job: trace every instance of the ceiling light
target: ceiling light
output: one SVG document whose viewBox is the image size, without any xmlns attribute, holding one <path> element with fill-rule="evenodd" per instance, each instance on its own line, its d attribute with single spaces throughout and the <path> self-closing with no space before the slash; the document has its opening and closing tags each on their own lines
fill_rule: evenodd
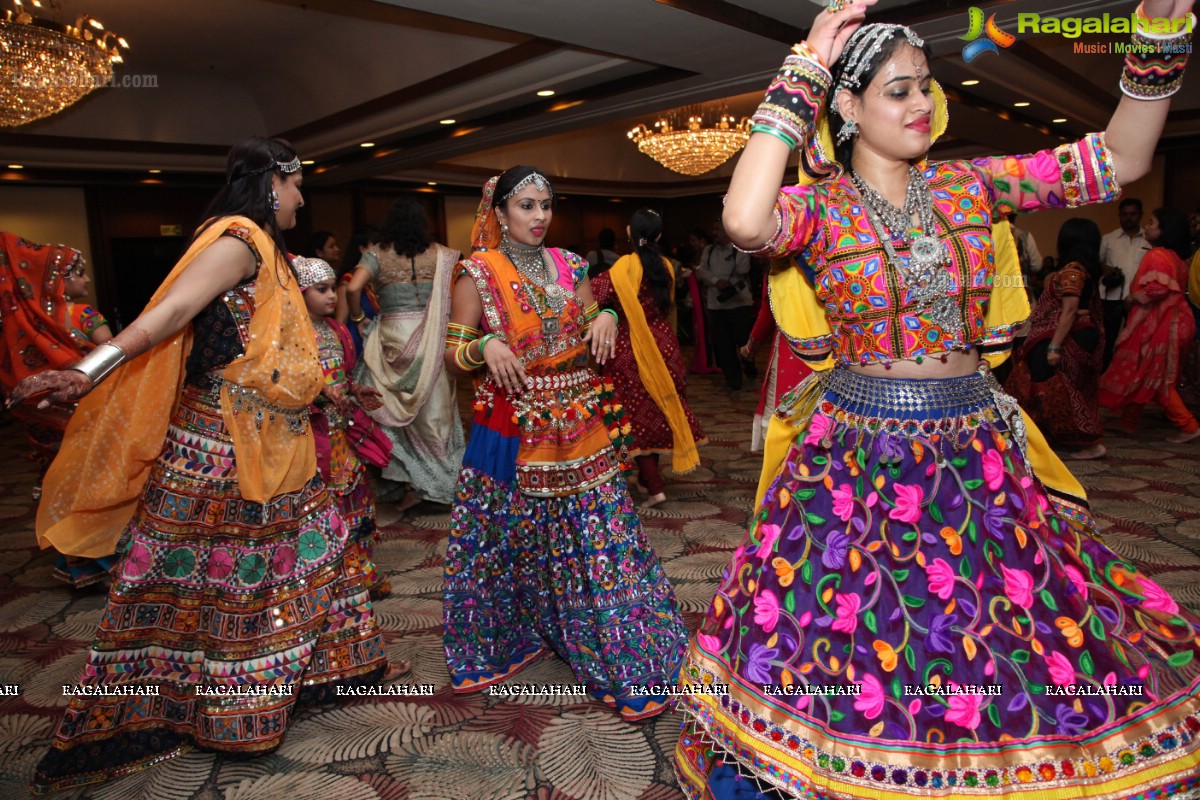
<svg viewBox="0 0 1200 800">
<path fill-rule="evenodd" d="M 315 164 L 315 161 L 311 159 L 307 160 L 302 160 L 301 164 L 306 166 Z"/>
<path fill-rule="evenodd" d="M 122 61 L 120 50 L 129 46 L 112 32 L 96 33 L 105 29 L 102 24 L 86 15 L 81 16 L 71 25 L 34 17 L 19 3 L 14 3 L 15 8 L 0 18 L 0 127 L 15 127 L 55 114 L 80 100 L 95 89 L 109 84 L 113 76 L 113 65 Z"/>
<path fill-rule="evenodd" d="M 150 174 L 161 174 L 162 170 L 160 169 L 149 169 L 148 172 Z"/>
<path fill-rule="evenodd" d="M 456 124 L 457 120 L 452 118 L 446 118 L 448 119 L 443 119 L 438 122 L 443 125 L 451 125 Z"/>
<path fill-rule="evenodd" d="M 981 81 L 974 79 L 966 80 L 961 82 L 961 85 L 966 86 L 973 86 L 978 85 Z"/>
<path fill-rule="evenodd" d="M 1027 107 L 1031 105 L 1029 101 L 1021 101 L 1013 103 L 1014 107 L 1022 108 Z"/>
<path fill-rule="evenodd" d="M 537 96 L 542 97 L 550 97 L 555 95 L 555 90 L 548 89 L 544 89 L 537 92 Z"/>
<path fill-rule="evenodd" d="M 635 143 L 640 151 L 671 171 L 690 176 L 702 175 L 717 168 L 745 146 L 749 136 L 750 121 L 744 117 L 739 120 L 732 116 L 723 114 L 709 127 L 703 127 L 703 115 L 697 108 L 685 118 L 685 109 L 675 119 L 663 118 L 656 121 L 652 129 L 640 124 L 626 134 Z"/>
<path fill-rule="evenodd" d="M 8 164 L 6 168 L 13 170 L 17 170 L 24 169 L 24 166 L 19 164 Z"/>
<path fill-rule="evenodd" d="M 550 112 L 556 112 L 569 109 L 583 104 L 586 101 L 579 99 L 567 101 L 565 100 L 556 103 L 547 110 Z"/>
<path fill-rule="evenodd" d="M 436 181 L 430 181 L 426 183 L 429 186 L 436 186 L 438 185 Z"/>
<path fill-rule="evenodd" d="M 1068 122 L 1068 118 L 1057 118 L 1052 120 L 1052 122 L 1056 124 L 1060 124 Z"/>
<path fill-rule="evenodd" d="M 360 144 L 360 147 L 365 148 L 370 148 L 375 147 L 375 143 L 373 142 L 364 142 Z"/>
</svg>

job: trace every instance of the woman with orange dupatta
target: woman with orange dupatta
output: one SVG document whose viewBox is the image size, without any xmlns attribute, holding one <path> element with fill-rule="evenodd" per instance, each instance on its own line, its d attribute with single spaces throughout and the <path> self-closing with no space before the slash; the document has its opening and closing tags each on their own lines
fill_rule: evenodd
<svg viewBox="0 0 1200 800">
<path fill-rule="evenodd" d="M 89 305 L 71 301 L 86 294 L 88 280 L 81 252 L 65 246 L 36 244 L 12 233 L 0 232 L 0 306 L 4 324 L 0 326 L 0 387 L 7 397 L 20 381 L 48 369 L 61 369 L 79 360 L 97 344 L 112 338 L 105 318 Z M 54 404 L 47 407 L 17 406 L 10 410 L 22 425 L 31 449 L 31 454 L 42 475 L 57 452 L 74 408 L 72 404 Z M 110 552 L 96 558 L 81 558 L 58 554 L 54 576 L 80 589 L 104 580 L 114 561 Z M 40 497 L 40 480 L 33 497 Z"/>
<path fill-rule="evenodd" d="M 1167 438 L 1167 442 L 1184 443 L 1200 438 L 1200 425 L 1182 400 L 1176 387 L 1180 368 L 1196 329 L 1196 324 L 1187 299 L 1189 239 L 1186 215 L 1176 210 L 1160 208 L 1151 215 L 1145 227 L 1145 237 L 1154 246 L 1143 258 L 1130 288 L 1128 317 L 1115 346 L 1113 361 L 1101 378 L 1101 405 L 1120 413 L 1124 429 L 1131 433 L 1136 431 L 1143 405 L 1152 401 L 1158 402 L 1179 432 Z"/>
<path fill-rule="evenodd" d="M 670 585 L 638 519 L 612 446 L 599 399 L 600 381 L 588 367 L 588 347 L 601 365 L 613 357 L 617 313 L 597 310 L 587 276 L 588 262 L 575 254 L 543 245 L 553 213 L 553 190 L 548 180 L 534 168 L 518 165 L 486 183 L 473 234 L 476 251 L 456 267 L 445 363 L 451 373 L 475 378 L 475 415 L 457 486 L 445 563 L 444 604 L 444 648 L 455 693 L 475 692 L 504 681 L 551 651 L 563 658 L 591 697 L 616 709 L 627 721 L 647 718 L 666 710 L 687 637 Z"/>
<path fill-rule="evenodd" d="M 301 201 L 301 164 L 290 145 L 275 139 L 250 139 L 234 147 L 228 159 L 225 187 L 214 198 L 188 251 L 129 328 L 68 369 L 44 372 L 17 385 L 14 402 L 41 397 L 39 406 L 82 399 L 46 479 L 37 521 L 39 540 L 69 553 L 92 557 L 122 545 L 108 600 L 82 676 L 49 750 L 36 769 L 31 788 L 40 793 L 117 778 L 198 748 L 246 756 L 278 748 L 298 703 L 329 701 L 337 689 L 383 678 L 387 661 L 358 563 L 347 553 L 347 531 L 318 475 L 308 413 L 324 382 L 313 329 L 280 233 L 293 225 Z M 104 470 L 92 469 L 96 453 L 104 453 Z"/>
<path fill-rule="evenodd" d="M 650 209 L 639 209 L 633 214 L 627 232 L 636 254 L 623 256 L 609 270 L 592 280 L 593 295 L 600 308 L 614 308 L 623 319 L 618 327 L 613 358 L 603 368 L 605 378 L 612 381 L 615 395 L 629 417 L 634 445 L 630 450 L 635 459 L 641 484 L 650 497 L 640 506 L 647 509 L 666 501 L 664 482 L 659 467 L 659 454 L 672 454 L 672 468 L 678 474 L 690 472 L 700 464 L 697 445 L 706 441 L 686 398 L 686 378 L 681 351 L 671 324 L 675 281 L 670 265 L 657 248 L 662 229 L 661 215 Z"/>
</svg>

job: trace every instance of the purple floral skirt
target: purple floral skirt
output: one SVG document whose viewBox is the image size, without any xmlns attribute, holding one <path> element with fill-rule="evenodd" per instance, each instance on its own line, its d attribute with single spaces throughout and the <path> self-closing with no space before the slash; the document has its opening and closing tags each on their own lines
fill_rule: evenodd
<svg viewBox="0 0 1200 800">
<path fill-rule="evenodd" d="M 712 690 L 683 698 L 687 719 L 676 754 L 677 775 L 688 797 L 964 797 L 1037 791 L 1039 800 L 1162 796 L 1200 787 L 1200 623 L 1159 586 L 1103 545 L 1081 500 L 1051 495 L 1033 473 L 1024 453 L 1024 425 L 1014 403 L 985 371 L 961 378 L 916 381 L 869 378 L 838 369 L 820 377 L 816 405 L 736 552 L 690 650 L 681 679 Z"/>
</svg>

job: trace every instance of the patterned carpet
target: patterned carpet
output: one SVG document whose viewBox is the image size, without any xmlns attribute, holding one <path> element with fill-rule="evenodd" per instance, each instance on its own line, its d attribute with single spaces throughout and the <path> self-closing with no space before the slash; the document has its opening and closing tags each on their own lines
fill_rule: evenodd
<svg viewBox="0 0 1200 800">
<path fill-rule="evenodd" d="M 391 653 L 413 660 L 412 684 L 433 683 L 439 691 L 432 697 L 395 700 L 376 698 L 308 712 L 298 718 L 279 752 L 252 761 L 230 762 L 211 754 L 193 753 L 122 780 L 57 796 L 133 800 L 461 800 L 680 800 L 669 763 L 680 721 L 674 712 L 639 726 L 625 723 L 604 707 L 572 698 L 451 696 L 440 646 L 442 554 L 447 538 L 448 514 L 429 512 L 401 521 L 385 506 L 380 515 L 385 537 L 376 558 L 390 574 L 396 593 L 375 607 Z M 30 490 L 35 475 L 14 422 L 0 416 L 0 684 L 19 684 L 21 695 L 0 697 L 0 798 L 27 798 L 26 783 L 65 705 L 60 686 L 77 680 L 87 644 L 96 627 L 105 597 L 99 592 L 72 593 L 51 578 L 52 556 L 34 546 Z M 1108 543 L 1124 556 L 1137 561 L 1195 612 L 1200 606 L 1200 445 L 1167 445 L 1167 421 L 1151 411 L 1137 437 L 1110 432 L 1108 459 L 1074 465 L 1091 495 Z M 709 437 L 701 470 L 668 482 L 669 502 L 642 515 L 691 628 L 706 608 L 729 553 L 741 538 L 759 470 L 759 457 L 747 451 L 755 398 L 749 389 L 730 397 L 716 393 L 709 379 L 693 376 L 690 395 Z M 570 684 L 572 676 L 563 662 L 550 657 L 529 668 L 516 682 Z"/>
</svg>

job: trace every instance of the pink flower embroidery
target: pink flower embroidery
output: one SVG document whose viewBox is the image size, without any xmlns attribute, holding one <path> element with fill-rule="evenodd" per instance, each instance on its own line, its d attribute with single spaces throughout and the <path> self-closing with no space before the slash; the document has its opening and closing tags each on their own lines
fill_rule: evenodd
<svg viewBox="0 0 1200 800">
<path fill-rule="evenodd" d="M 774 548 L 774 545 L 780 534 L 780 526 L 773 524 L 762 524 L 759 529 L 761 537 L 761 543 L 756 551 L 756 555 L 765 562 L 772 553 Z"/>
<path fill-rule="evenodd" d="M 754 597 L 754 621 L 767 633 L 772 633 L 777 623 L 779 615 L 779 604 L 775 595 L 769 590 L 764 590 Z"/>
<path fill-rule="evenodd" d="M 1086 601 L 1089 592 L 1086 581 L 1081 571 L 1077 568 L 1071 565 L 1066 565 L 1065 570 L 1071 582 L 1082 597 Z"/>
<path fill-rule="evenodd" d="M 1033 577 L 1028 571 L 1017 569 L 1010 569 L 1002 563 L 1001 568 L 1005 584 L 1005 593 L 1010 600 L 1017 605 L 1029 609 L 1033 604 L 1032 590 L 1033 586 Z"/>
<path fill-rule="evenodd" d="M 1003 456 L 1000 451 L 992 449 L 985 452 L 983 459 L 983 469 L 985 482 L 988 490 L 993 492 L 998 490 L 1002 487 L 1005 475 Z"/>
<path fill-rule="evenodd" d="M 1076 671 L 1071 661 L 1061 653 L 1054 651 L 1047 659 L 1051 679 L 1056 686 L 1076 685 Z"/>
<path fill-rule="evenodd" d="M 873 674 L 867 673 L 857 685 L 861 687 L 860 692 L 854 702 L 854 708 L 864 713 L 867 719 L 875 719 L 882 714 L 885 702 L 885 697 L 882 684 Z"/>
<path fill-rule="evenodd" d="M 1139 576 L 1140 585 L 1145 599 L 1142 604 L 1145 609 L 1161 611 L 1173 615 L 1179 613 L 1179 607 L 1172 597 L 1159 585 L 1146 577 Z"/>
<path fill-rule="evenodd" d="M 857 626 L 857 616 L 861 603 L 861 599 L 857 593 L 843 594 L 839 592 L 836 596 L 837 613 L 837 620 L 833 622 L 832 629 L 842 631 L 849 634 L 853 634 Z"/>
<path fill-rule="evenodd" d="M 888 515 L 891 519 L 911 523 L 916 523 L 922 518 L 921 504 L 923 500 L 923 488 L 918 485 L 895 484 L 896 497 L 895 501 L 896 505 L 890 510 Z"/>
<path fill-rule="evenodd" d="M 811 418 L 808 427 L 808 432 L 804 440 L 805 446 L 814 445 L 819 445 L 820 440 L 832 429 L 833 423 L 832 419 L 821 414 L 814 414 Z"/>
<path fill-rule="evenodd" d="M 717 637 L 702 633 L 697 633 L 697 641 L 700 647 L 706 652 L 713 654 L 719 654 L 722 650 L 720 641 Z"/>
<path fill-rule="evenodd" d="M 1051 155 L 1051 151 L 1041 151 L 1034 156 L 1026 160 L 1026 167 L 1030 176 L 1035 180 L 1041 183 L 1055 185 L 1060 182 L 1060 168 L 1055 158 Z"/>
<path fill-rule="evenodd" d="M 974 694 L 958 694 L 950 696 L 949 707 L 946 711 L 944 717 L 947 722 L 957 724 L 970 730 L 976 729 L 981 721 L 980 707 L 983 700 L 982 695 Z"/>
<path fill-rule="evenodd" d="M 953 594 L 956 576 L 952 567 L 944 559 L 937 558 L 931 563 L 927 563 L 926 569 L 929 588 L 940 599 L 944 601 L 949 599 Z"/>
<path fill-rule="evenodd" d="M 832 493 L 833 501 L 833 512 L 843 521 L 849 521 L 854 513 L 854 492 L 852 488 L 849 484 L 842 484 L 833 489 Z"/>
</svg>

